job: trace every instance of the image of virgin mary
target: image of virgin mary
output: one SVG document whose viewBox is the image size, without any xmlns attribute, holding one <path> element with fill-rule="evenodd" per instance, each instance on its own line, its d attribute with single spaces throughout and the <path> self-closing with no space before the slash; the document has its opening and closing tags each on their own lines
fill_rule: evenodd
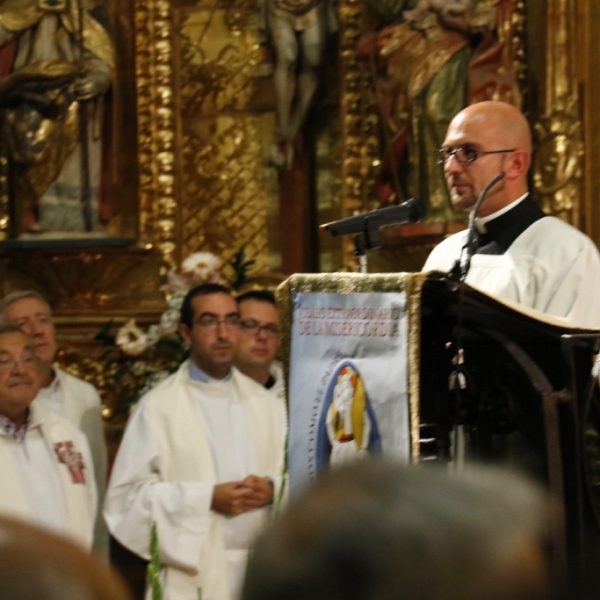
<svg viewBox="0 0 600 600">
<path fill-rule="evenodd" d="M 357 367 L 350 360 L 346 360 L 338 366 L 329 383 L 321 411 L 318 426 L 316 456 L 318 469 L 339 466 L 381 451 L 381 443 L 375 415 L 368 397 L 364 382 Z"/>
</svg>

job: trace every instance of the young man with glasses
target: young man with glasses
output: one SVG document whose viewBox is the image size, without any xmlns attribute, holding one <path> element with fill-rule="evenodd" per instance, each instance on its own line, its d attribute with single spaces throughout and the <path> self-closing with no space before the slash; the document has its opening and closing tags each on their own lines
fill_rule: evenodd
<svg viewBox="0 0 600 600">
<path fill-rule="evenodd" d="M 480 192 L 502 171 L 505 176 L 490 188 L 475 220 L 478 240 L 465 282 L 491 295 L 522 304 L 548 314 L 568 318 L 573 326 L 600 327 L 600 310 L 596 302 L 600 295 L 600 256 L 594 243 L 578 230 L 559 219 L 545 214 L 535 203 L 528 190 L 527 175 L 531 160 L 532 144 L 529 125 L 523 114 L 514 106 L 500 102 L 487 101 L 472 105 L 460 112 L 451 122 L 443 146 L 435 155 L 443 167 L 453 206 L 459 210 L 472 211 Z M 433 250 L 422 269 L 449 272 L 461 257 L 468 233 L 464 231 L 447 238 Z"/>
<path fill-rule="evenodd" d="M 266 290 L 253 290 L 240 295 L 237 299 L 238 307 L 240 314 L 240 330 L 239 341 L 235 358 L 235 366 L 241 371 L 272 392 L 278 398 L 285 399 L 285 389 L 281 364 L 275 360 L 281 337 L 279 317 L 273 293 Z"/>
<path fill-rule="evenodd" d="M 40 388 L 40 381 L 35 344 L 29 336 L 16 326 L 0 324 L 0 513 L 27 521 L 71 539 L 90 551 L 92 546 L 97 505 L 97 496 L 92 459 L 86 436 L 66 418 L 57 414 L 39 402 L 34 402 Z"/>
<path fill-rule="evenodd" d="M 149 560 L 151 531 L 156 526 L 164 595 L 171 600 L 187 600 L 201 597 L 228 600 L 238 597 L 251 544 L 266 522 L 270 505 L 278 497 L 284 460 L 285 416 L 283 405 L 264 388 L 232 366 L 239 335 L 239 310 L 228 289 L 217 284 L 204 284 L 191 290 L 184 300 L 181 312 L 180 333 L 190 347 L 190 359 L 174 374 L 143 397 L 130 419 L 113 469 L 105 506 L 105 516 L 111 532 L 124 546 Z"/>
</svg>

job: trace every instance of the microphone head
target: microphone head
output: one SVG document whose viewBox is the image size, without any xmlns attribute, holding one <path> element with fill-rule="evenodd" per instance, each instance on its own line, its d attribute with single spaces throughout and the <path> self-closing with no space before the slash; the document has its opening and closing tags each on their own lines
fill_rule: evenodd
<svg viewBox="0 0 600 600">
<path fill-rule="evenodd" d="M 406 203 L 406 205 L 411 207 L 410 214 L 410 223 L 417 223 L 423 220 L 426 215 L 427 211 L 427 203 L 423 201 L 414 198 L 410 198 Z"/>
</svg>

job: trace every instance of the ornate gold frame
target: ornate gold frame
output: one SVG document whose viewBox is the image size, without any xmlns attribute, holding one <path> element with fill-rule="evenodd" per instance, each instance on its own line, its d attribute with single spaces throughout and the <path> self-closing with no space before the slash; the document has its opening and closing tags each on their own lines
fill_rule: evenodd
<svg viewBox="0 0 600 600">
<path fill-rule="evenodd" d="M 578 78 L 578 53 L 581 49 L 578 39 L 577 20 L 579 6 L 568 0 L 546 0 L 546 40 L 545 73 L 542 113 L 535 125 L 535 152 L 533 168 L 534 185 L 541 205 L 545 210 L 584 230 L 587 228 L 585 218 L 587 202 L 583 198 L 583 167 L 584 151 L 583 130 Z"/>
<path fill-rule="evenodd" d="M 138 132 L 140 193 L 139 212 L 139 239 L 142 244 L 155 244 L 167 265 L 174 265 L 177 240 L 176 234 L 177 208 L 175 189 L 173 144 L 175 139 L 175 116 L 173 66 L 171 37 L 172 33 L 172 13 L 170 0 L 135 0 L 136 77 L 138 106 Z"/>
</svg>

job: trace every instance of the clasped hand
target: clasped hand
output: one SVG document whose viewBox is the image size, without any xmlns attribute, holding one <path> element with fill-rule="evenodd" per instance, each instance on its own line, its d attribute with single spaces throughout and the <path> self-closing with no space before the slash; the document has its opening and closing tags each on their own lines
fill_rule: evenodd
<svg viewBox="0 0 600 600">
<path fill-rule="evenodd" d="M 273 499 L 273 483 L 269 480 L 254 475 L 250 475 L 241 481 L 222 483 L 214 486 L 211 509 L 226 516 L 235 516 L 254 509 L 259 508 L 272 503 Z"/>
</svg>

